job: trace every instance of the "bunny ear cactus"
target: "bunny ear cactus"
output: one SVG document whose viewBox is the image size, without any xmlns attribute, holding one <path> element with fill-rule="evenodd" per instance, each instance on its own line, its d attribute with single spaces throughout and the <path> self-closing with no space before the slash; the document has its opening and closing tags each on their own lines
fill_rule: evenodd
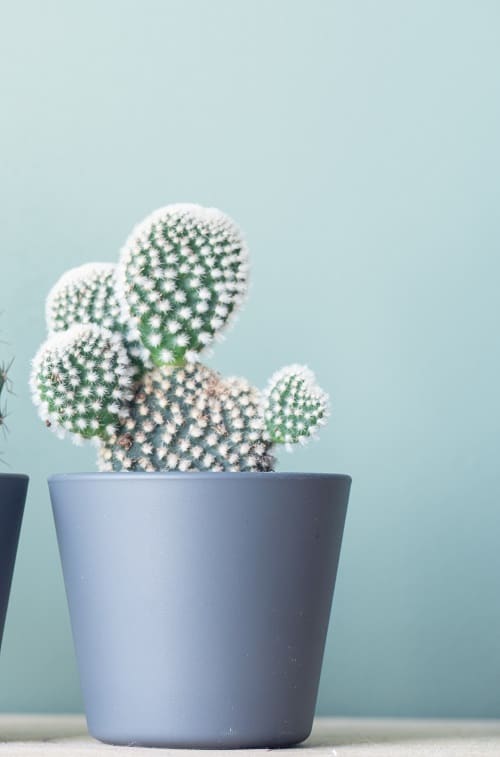
<svg viewBox="0 0 500 757">
<path fill-rule="evenodd" d="M 233 221 L 221 211 L 190 204 L 174 204 L 155 211 L 133 230 L 122 251 L 118 264 L 98 263 L 83 265 L 64 274 L 49 293 L 46 310 L 49 337 L 34 357 L 31 378 L 33 399 L 45 424 L 61 436 L 68 434 L 77 442 L 92 439 L 98 444 L 98 464 L 101 470 L 156 471 L 273 471 L 275 463 L 275 445 L 304 444 L 325 423 L 328 412 L 328 398 L 316 384 L 313 373 L 304 366 L 293 365 L 276 372 L 263 393 L 242 378 L 225 379 L 199 361 L 199 354 L 223 333 L 243 303 L 248 285 L 248 251 L 240 231 Z"/>
</svg>

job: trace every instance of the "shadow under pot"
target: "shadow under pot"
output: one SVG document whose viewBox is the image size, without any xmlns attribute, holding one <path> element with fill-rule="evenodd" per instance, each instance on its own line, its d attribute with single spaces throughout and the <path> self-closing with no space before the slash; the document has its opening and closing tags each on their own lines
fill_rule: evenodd
<svg viewBox="0 0 500 757">
<path fill-rule="evenodd" d="M 345 475 L 260 473 L 97 473 L 51 476 L 49 482 L 87 720 L 91 734 L 106 743 L 163 747 L 222 748 L 287 746 L 306 739 L 311 730 L 351 480 Z"/>
<path fill-rule="evenodd" d="M 29 479 L 25 474 L 0 474 L 0 645 L 2 639 L 12 580 L 19 538 Z"/>
</svg>

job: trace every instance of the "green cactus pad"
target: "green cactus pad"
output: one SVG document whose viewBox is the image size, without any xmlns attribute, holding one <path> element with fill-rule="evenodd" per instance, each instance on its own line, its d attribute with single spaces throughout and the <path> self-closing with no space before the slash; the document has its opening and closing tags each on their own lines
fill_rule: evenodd
<svg viewBox="0 0 500 757">
<path fill-rule="evenodd" d="M 160 471 L 165 470 L 200 471 L 263 471 L 272 470 L 274 462 L 260 412 L 260 393 L 243 379 L 222 379 L 218 373 L 198 363 L 189 363 L 184 367 L 165 366 L 148 373 L 136 384 L 128 415 L 119 426 L 115 434 L 100 446 L 99 465 L 102 470 Z"/>
<path fill-rule="evenodd" d="M 31 378 L 31 386 L 34 403 L 38 406 L 39 414 L 49 427 L 61 436 L 68 432 L 77 441 L 96 437 L 105 438 L 113 434 L 117 423 L 131 397 L 130 388 L 132 371 L 129 358 L 120 337 L 107 330 L 90 324 L 73 326 L 67 331 L 55 333 L 42 345 L 33 362 Z"/>
<path fill-rule="evenodd" d="M 122 319 L 122 308 L 118 301 L 115 283 L 116 265 L 111 263 L 90 263 L 70 270 L 63 275 L 54 286 L 48 296 L 46 304 L 46 319 L 49 333 L 64 331 L 77 323 L 86 324 L 92 323 L 121 334 L 124 340 L 136 374 L 140 374 L 151 365 L 147 351 L 137 339 L 130 338 L 128 326 Z"/>
<path fill-rule="evenodd" d="M 116 330 L 121 310 L 115 293 L 114 280 L 116 265 L 111 263 L 90 263 L 70 270 L 63 274 L 50 291 L 46 303 L 46 319 L 49 332 L 65 331 L 75 324 L 87 324 L 91 323 L 112 330 Z"/>
<path fill-rule="evenodd" d="M 266 427 L 272 443 L 290 445 L 296 443 L 304 444 L 326 421 L 328 414 L 328 396 L 317 386 L 314 374 L 306 366 L 292 365 L 282 369 L 274 374 L 271 378 L 264 397 L 264 415 Z"/>
<path fill-rule="evenodd" d="M 134 229 L 122 251 L 117 273 L 118 296 L 123 308 L 124 319 L 131 325 L 131 338 L 139 339 L 149 353 L 154 365 L 181 364 L 186 360 L 195 361 L 197 354 L 211 343 L 236 312 L 246 294 L 248 270 L 247 250 L 239 230 L 230 218 L 218 210 L 189 204 L 178 204 L 164 207 L 154 212 Z"/>
</svg>

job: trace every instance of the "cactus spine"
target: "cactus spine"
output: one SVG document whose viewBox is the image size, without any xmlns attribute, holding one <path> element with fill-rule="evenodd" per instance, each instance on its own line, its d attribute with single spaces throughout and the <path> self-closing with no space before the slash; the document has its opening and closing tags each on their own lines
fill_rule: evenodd
<svg viewBox="0 0 500 757">
<path fill-rule="evenodd" d="M 31 383 L 33 399 L 44 422 L 61 436 L 68 434 L 77 442 L 92 438 L 99 445 L 98 463 L 101 470 L 267 471 L 274 470 L 274 445 L 305 443 L 326 422 L 328 397 L 317 387 L 313 373 L 303 366 L 294 365 L 275 373 L 264 393 L 239 378 L 225 379 L 199 361 L 199 354 L 217 338 L 234 318 L 246 295 L 248 280 L 248 251 L 241 234 L 234 222 L 219 210 L 179 203 L 155 211 L 134 229 L 123 247 L 118 264 L 87 264 L 64 274 L 52 289 L 47 300 L 46 314 L 49 336 L 33 360 Z"/>
<path fill-rule="evenodd" d="M 7 412 L 7 406 L 6 395 L 12 391 L 12 385 L 10 377 L 10 371 L 13 361 L 14 360 L 4 361 L 0 362 L 0 432 L 5 435 L 7 428 L 6 424 Z M 1 458 L 0 462 L 4 462 Z"/>
</svg>

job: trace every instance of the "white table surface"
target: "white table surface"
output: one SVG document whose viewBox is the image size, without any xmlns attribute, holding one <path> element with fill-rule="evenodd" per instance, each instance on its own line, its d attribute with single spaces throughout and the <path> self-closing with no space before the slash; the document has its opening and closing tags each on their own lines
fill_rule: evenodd
<svg viewBox="0 0 500 757">
<path fill-rule="evenodd" d="M 315 722 L 311 737 L 303 744 L 288 750 L 295 757 L 500 757 L 500 721 L 442 720 L 319 718 Z M 272 751 L 279 752 L 280 757 L 285 757 L 287 750 L 187 750 L 108 746 L 94 740 L 87 734 L 84 717 L 72 715 L 55 716 L 45 715 L 0 715 L 0 753 L 14 757 L 44 756 L 87 757 L 128 754 L 132 757 L 149 757 L 165 755 L 185 756 L 194 752 L 201 757 L 215 757 L 222 754 L 231 757 L 259 755 Z"/>
</svg>

